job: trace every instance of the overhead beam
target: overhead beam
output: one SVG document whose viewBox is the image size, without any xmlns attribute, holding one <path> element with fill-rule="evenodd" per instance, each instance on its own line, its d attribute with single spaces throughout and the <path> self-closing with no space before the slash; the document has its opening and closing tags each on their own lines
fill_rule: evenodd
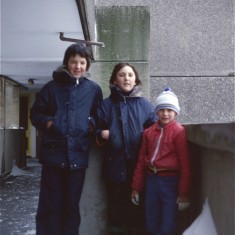
<svg viewBox="0 0 235 235">
<path fill-rule="evenodd" d="M 83 0 L 76 0 L 76 2 L 78 9 L 80 19 L 83 31 L 84 37 L 86 41 L 90 41 L 90 37 L 88 23 L 86 12 L 85 5 L 85 1 Z"/>
</svg>

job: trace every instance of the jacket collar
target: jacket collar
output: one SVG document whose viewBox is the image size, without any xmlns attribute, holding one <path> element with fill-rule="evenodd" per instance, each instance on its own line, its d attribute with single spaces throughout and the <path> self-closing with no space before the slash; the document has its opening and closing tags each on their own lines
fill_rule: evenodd
<svg viewBox="0 0 235 235">
<path fill-rule="evenodd" d="M 167 129 L 174 125 L 176 122 L 176 120 L 171 121 L 170 123 L 164 126 L 162 126 L 159 120 L 155 123 L 156 130 L 157 129 L 161 129 L 162 128 Z"/>
<path fill-rule="evenodd" d="M 110 85 L 110 88 L 111 92 L 110 97 L 112 100 L 119 101 L 126 101 L 127 98 L 136 97 L 140 97 L 142 96 L 142 92 L 141 91 L 140 86 L 134 86 L 133 90 L 131 92 L 127 93 L 122 92 L 118 87 L 114 85 Z"/>
<path fill-rule="evenodd" d="M 76 83 L 76 78 L 73 77 L 67 70 L 62 68 L 63 67 L 59 67 L 58 69 L 53 72 L 52 76 L 54 81 L 64 84 L 71 84 L 75 85 Z M 79 79 L 79 83 L 84 81 L 87 78 L 83 77 L 80 77 Z"/>
</svg>

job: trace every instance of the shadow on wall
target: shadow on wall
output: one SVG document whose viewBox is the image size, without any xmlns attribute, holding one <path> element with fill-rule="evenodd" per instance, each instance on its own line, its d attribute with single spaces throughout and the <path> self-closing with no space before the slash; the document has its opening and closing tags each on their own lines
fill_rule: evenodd
<svg viewBox="0 0 235 235">
<path fill-rule="evenodd" d="M 185 230 L 190 226 L 200 213 L 202 209 L 202 206 L 203 202 L 201 199 L 201 180 L 202 182 L 200 171 L 201 173 L 201 162 L 199 157 L 197 156 L 200 156 L 200 148 L 196 145 L 190 142 L 188 142 L 190 155 L 191 165 L 191 178 L 192 176 L 191 183 L 190 206 L 187 210 L 178 212 L 178 220 L 177 235 L 182 235 Z"/>
</svg>

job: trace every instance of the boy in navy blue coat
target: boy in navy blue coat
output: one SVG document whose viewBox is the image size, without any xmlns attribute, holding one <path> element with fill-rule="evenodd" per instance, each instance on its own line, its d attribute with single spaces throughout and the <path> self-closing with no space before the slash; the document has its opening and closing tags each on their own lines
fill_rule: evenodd
<svg viewBox="0 0 235 235">
<path fill-rule="evenodd" d="M 65 53 L 62 68 L 53 72 L 53 80 L 47 83 L 41 90 L 36 100 L 31 109 L 30 114 L 31 122 L 38 130 L 42 131 L 43 135 L 39 160 L 42 165 L 41 180 L 41 185 L 38 208 L 36 218 L 36 235 L 78 235 L 80 219 L 79 203 L 83 187 L 86 169 L 88 165 L 88 158 L 90 143 L 90 134 L 91 126 L 94 121 L 97 107 L 102 100 L 102 91 L 98 84 L 88 79 L 85 75 L 90 65 L 90 57 L 89 52 L 85 46 L 77 44 L 73 44 L 67 48 Z"/>
</svg>

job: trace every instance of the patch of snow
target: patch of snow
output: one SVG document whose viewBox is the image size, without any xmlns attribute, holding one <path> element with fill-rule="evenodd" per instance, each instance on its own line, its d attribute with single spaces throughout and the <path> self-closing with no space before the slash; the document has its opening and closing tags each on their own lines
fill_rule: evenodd
<svg viewBox="0 0 235 235">
<path fill-rule="evenodd" d="M 32 235 L 36 234 L 36 230 L 30 230 L 26 231 L 25 235 Z"/>
<path fill-rule="evenodd" d="M 208 199 L 207 197 L 204 203 L 203 208 L 201 213 L 196 219 L 190 226 L 188 229 L 186 229 L 182 235 L 218 235 L 216 229 L 212 216 L 208 201 Z"/>
<path fill-rule="evenodd" d="M 25 170 L 18 168 L 14 163 L 12 170 L 10 174 L 12 176 L 17 176 L 26 175 L 30 175 L 30 173 L 26 171 L 23 171 Z"/>
</svg>

